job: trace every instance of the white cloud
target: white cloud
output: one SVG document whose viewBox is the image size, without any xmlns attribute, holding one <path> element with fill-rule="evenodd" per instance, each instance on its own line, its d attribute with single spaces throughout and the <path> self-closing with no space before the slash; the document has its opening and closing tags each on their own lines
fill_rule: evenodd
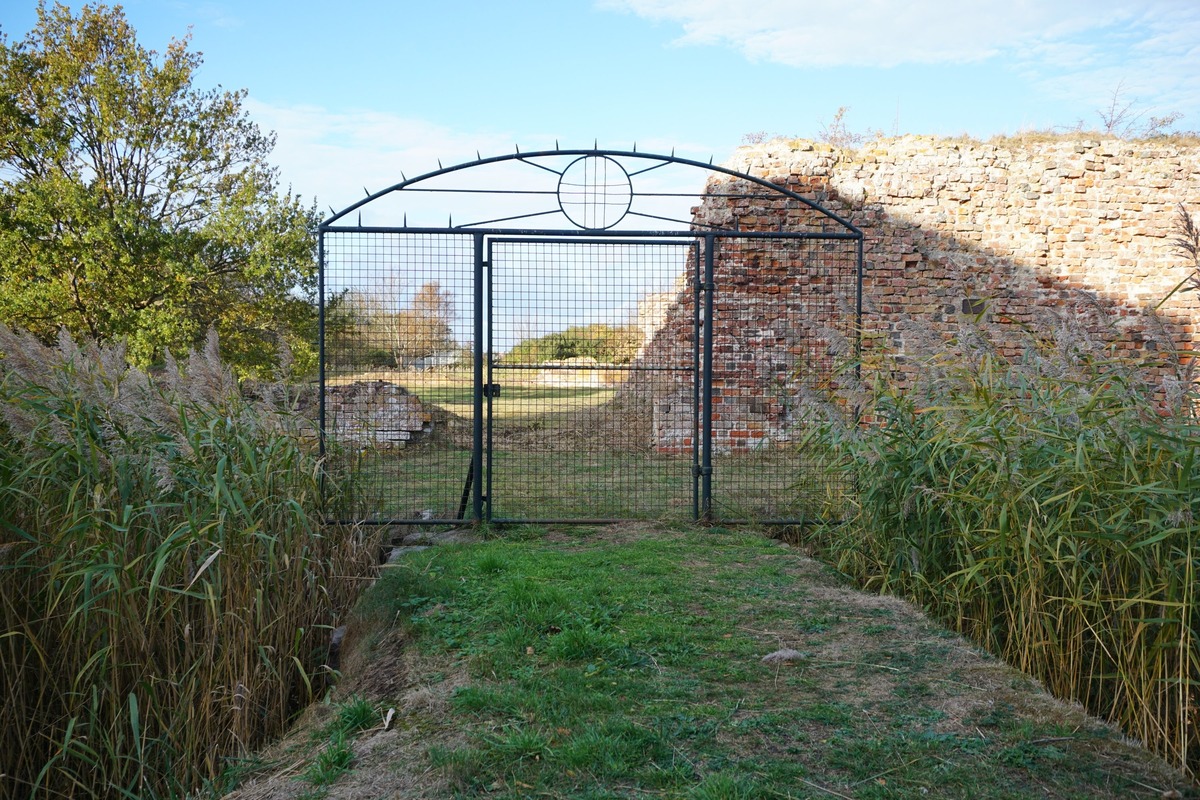
<svg viewBox="0 0 1200 800">
<path fill-rule="evenodd" d="M 678 44 L 721 44 L 733 47 L 752 60 L 765 60 L 792 66 L 854 66 L 889 67 L 905 64 L 953 64 L 977 62 L 1002 54 L 1015 55 L 1026 49 L 1058 43 L 1070 45 L 1071 38 L 1083 33 L 1142 20 L 1185 21 L 1194 26 L 1200 23 L 1195 3 L 1188 0 L 1151 0 L 1134 4 L 1124 0 L 939 0 L 912 0 L 901 5 L 892 0 L 861 0 L 852 4 L 801 3 L 796 0 L 759 0 L 751 4 L 734 0 L 599 0 L 600 8 L 627 11 L 648 19 L 679 23 L 684 28 Z"/>
</svg>

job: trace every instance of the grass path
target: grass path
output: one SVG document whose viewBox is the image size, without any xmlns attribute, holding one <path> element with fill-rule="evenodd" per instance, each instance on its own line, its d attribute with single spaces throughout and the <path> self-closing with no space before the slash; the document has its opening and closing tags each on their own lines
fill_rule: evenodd
<svg viewBox="0 0 1200 800">
<path fill-rule="evenodd" d="M 754 534 L 642 525 L 551 531 L 531 527 L 508 531 L 505 538 L 424 550 L 389 568 L 361 602 L 341 688 L 331 703 L 312 709 L 297 730 L 244 775 L 239 800 L 291 797 L 322 798 L 692 798 L 704 800 L 767 798 L 1151 798 L 1191 796 L 1185 780 L 1148 754 L 1124 742 L 1116 731 L 1045 695 L 1030 680 L 981 653 L 899 600 L 856 592 L 830 571 L 791 548 Z M 352 735 L 340 768 L 329 774 L 314 772 L 314 765 L 340 741 L 335 721 L 367 703 L 391 721 Z M 762 660 L 784 649 L 794 651 L 787 660 Z"/>
</svg>

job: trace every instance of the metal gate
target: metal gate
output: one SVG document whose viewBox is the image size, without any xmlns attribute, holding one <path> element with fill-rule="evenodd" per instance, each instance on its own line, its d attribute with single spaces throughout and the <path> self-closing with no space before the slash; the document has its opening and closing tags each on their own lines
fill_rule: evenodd
<svg viewBox="0 0 1200 800">
<path fill-rule="evenodd" d="M 862 233 L 812 200 L 764 180 L 681 158 L 619 151 L 557 150 L 482 159 L 401 182 L 331 217 L 320 228 L 321 363 L 319 421 L 328 470 L 329 506 L 335 518 L 383 524 L 459 524 L 464 520 L 504 522 L 593 522 L 635 519 L 694 519 L 792 524 L 810 516 L 814 495 L 837 490 L 825 473 L 794 447 L 803 423 L 797 407 L 801 387 L 831 373 L 837 339 L 856 343 L 861 313 Z M 444 213 L 445 225 L 427 224 Z"/>
</svg>

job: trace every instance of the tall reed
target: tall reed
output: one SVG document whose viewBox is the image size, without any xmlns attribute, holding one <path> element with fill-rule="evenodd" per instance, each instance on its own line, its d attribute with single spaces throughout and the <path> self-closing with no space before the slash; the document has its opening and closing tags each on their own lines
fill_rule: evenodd
<svg viewBox="0 0 1200 800">
<path fill-rule="evenodd" d="M 815 424 L 805 444 L 855 489 L 851 521 L 812 530 L 812 542 L 844 571 L 879 591 L 906 595 L 993 652 L 1043 681 L 1054 694 L 1079 700 L 1193 775 L 1200 771 L 1200 445 L 1193 377 L 1186 367 L 1156 386 L 1147 385 L 1143 365 L 1116 358 L 1078 326 L 1059 323 L 1054 331 L 1029 336 L 1024 357 L 1012 361 L 999 355 L 985 329 L 965 327 L 961 337 L 925 357 L 917 384 L 904 391 L 882 381 L 838 402 L 813 396 L 808 405 Z M 861 419 L 839 410 L 852 407 L 863 413 Z M 848 371 L 842 385 L 853 386 L 854 371 Z"/>
<path fill-rule="evenodd" d="M 180 797 L 221 776 L 226 757 L 242 755 L 282 729 L 296 709 L 320 689 L 330 632 L 372 563 L 368 549 L 355 531 L 320 526 L 319 468 L 304 420 L 289 411 L 288 393 L 279 387 L 261 387 L 257 399 L 247 399 L 219 357 L 215 337 L 203 351 L 153 377 L 127 365 L 121 347 L 78 346 L 65 335 L 53 348 L 0 326 L 0 676 L 0 797 Z"/>
</svg>

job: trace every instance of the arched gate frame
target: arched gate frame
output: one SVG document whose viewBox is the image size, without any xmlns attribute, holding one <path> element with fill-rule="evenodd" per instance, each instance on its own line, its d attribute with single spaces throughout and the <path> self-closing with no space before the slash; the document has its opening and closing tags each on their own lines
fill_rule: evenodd
<svg viewBox="0 0 1200 800">
<path fill-rule="evenodd" d="M 789 524 L 804 522 L 841 490 L 832 477 L 795 445 L 803 432 L 805 391 L 832 378 L 837 352 L 857 351 L 862 307 L 863 234 L 856 226 L 793 187 L 677 156 L 593 149 L 543 151 L 484 158 L 404 180 L 336 213 L 320 226 L 320 431 L 329 472 L 331 518 L 382 524 L 460 524 L 463 520 L 505 522 L 593 522 L 669 518 Z"/>
</svg>

